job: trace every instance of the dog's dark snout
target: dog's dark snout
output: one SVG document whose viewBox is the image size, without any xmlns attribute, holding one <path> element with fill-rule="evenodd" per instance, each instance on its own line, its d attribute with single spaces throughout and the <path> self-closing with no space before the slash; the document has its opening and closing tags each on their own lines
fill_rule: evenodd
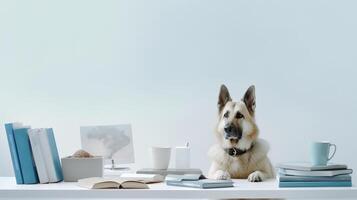
<svg viewBox="0 0 357 200">
<path fill-rule="evenodd" d="M 232 131 L 232 126 L 226 126 L 224 129 L 226 133 L 231 133 Z"/>
<path fill-rule="evenodd" d="M 233 138 L 241 139 L 242 135 L 242 131 L 238 128 L 238 129 L 231 125 L 228 125 L 224 127 L 225 135 L 226 139 Z"/>
</svg>

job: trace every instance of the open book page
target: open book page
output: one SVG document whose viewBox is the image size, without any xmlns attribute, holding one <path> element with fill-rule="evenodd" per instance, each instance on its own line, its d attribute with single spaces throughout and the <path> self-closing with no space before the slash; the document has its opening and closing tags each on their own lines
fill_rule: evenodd
<svg viewBox="0 0 357 200">
<path fill-rule="evenodd" d="M 107 178 L 97 177 L 93 177 L 91 178 L 87 178 L 78 180 L 78 185 L 89 189 L 117 189 L 121 188 L 126 189 L 146 189 L 149 187 L 143 182 L 132 180 L 128 180 L 124 178 Z"/>
<path fill-rule="evenodd" d="M 165 178 L 164 177 L 164 176 L 157 174 L 142 174 L 128 173 L 124 173 L 120 175 L 120 178 L 127 180 L 139 181 L 145 183 L 149 184 L 150 183 L 156 183 L 163 182 Z"/>
</svg>

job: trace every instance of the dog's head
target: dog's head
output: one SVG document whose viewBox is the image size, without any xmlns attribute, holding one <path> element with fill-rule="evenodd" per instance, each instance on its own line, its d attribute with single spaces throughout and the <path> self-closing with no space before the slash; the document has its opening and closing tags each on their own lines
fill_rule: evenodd
<svg viewBox="0 0 357 200">
<path fill-rule="evenodd" d="M 258 135 L 258 130 L 257 126 L 255 122 L 255 109 L 256 105 L 255 90 L 255 86 L 250 86 L 240 101 L 233 101 L 226 86 L 222 85 L 220 89 L 218 101 L 218 107 L 219 113 L 218 118 L 217 133 L 218 139 L 220 143 L 223 148 L 230 148 L 234 147 L 242 150 L 246 150 L 250 148 L 252 144 L 256 139 Z"/>
</svg>

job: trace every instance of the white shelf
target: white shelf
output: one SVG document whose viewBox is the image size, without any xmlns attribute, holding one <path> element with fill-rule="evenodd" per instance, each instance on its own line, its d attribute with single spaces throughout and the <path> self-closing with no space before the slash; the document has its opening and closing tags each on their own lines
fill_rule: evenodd
<svg viewBox="0 0 357 200">
<path fill-rule="evenodd" d="M 339 199 L 344 198 L 357 199 L 357 187 L 335 188 L 279 188 L 276 181 L 272 180 L 260 183 L 251 183 L 244 180 L 235 180 L 235 188 L 211 189 L 201 189 L 167 186 L 163 183 L 151 184 L 149 189 L 138 190 L 138 189 L 125 190 L 119 189 L 115 190 L 111 189 L 105 190 L 90 190 L 79 187 L 74 183 L 37 184 L 33 185 L 16 185 L 14 177 L 0 177 L 0 199 L 27 198 L 44 198 L 48 199 L 63 198 L 80 198 L 89 199 L 98 198 L 102 199 L 135 198 L 148 198 L 152 199 L 161 198 L 170 199 L 168 198 L 183 199 L 188 198 L 192 199 L 197 198 L 203 199 L 206 198 L 210 199 L 245 198 L 304 198 L 319 199 L 334 198 Z"/>
</svg>

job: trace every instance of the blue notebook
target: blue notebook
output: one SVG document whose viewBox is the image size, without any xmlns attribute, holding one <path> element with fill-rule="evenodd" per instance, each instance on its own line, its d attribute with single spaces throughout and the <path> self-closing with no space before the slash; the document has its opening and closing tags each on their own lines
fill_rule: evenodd
<svg viewBox="0 0 357 200">
<path fill-rule="evenodd" d="M 231 180 L 222 180 L 206 179 L 203 175 L 199 174 L 186 174 L 184 175 L 167 175 L 165 179 L 167 185 L 173 186 L 188 187 L 199 188 L 203 189 L 214 188 L 219 188 L 234 187 L 233 181 Z"/>
<path fill-rule="evenodd" d="M 188 181 L 166 181 L 166 184 L 172 186 L 189 187 L 205 189 L 214 188 L 221 188 L 234 187 L 233 182 L 230 180 L 223 180 L 205 179 L 200 179 L 202 180 Z"/>
<path fill-rule="evenodd" d="M 6 125 L 5 123 L 5 128 L 7 136 L 9 146 L 14 172 L 16 179 L 16 183 L 18 184 L 22 184 L 24 183 L 23 180 L 20 163 L 16 146 L 16 144 L 14 136 L 14 130 L 13 123 L 7 123 Z"/>
<path fill-rule="evenodd" d="M 48 140 L 50 147 L 52 157 L 53 161 L 53 163 L 55 170 L 55 174 L 57 182 L 63 180 L 63 174 L 62 170 L 59 156 L 54 135 L 53 130 L 52 128 L 48 128 L 47 130 L 46 128 L 47 136 L 48 136 Z"/>
<path fill-rule="evenodd" d="M 339 181 L 337 182 L 279 182 L 279 187 L 350 187 L 352 186 L 352 182 L 350 181 Z"/>
<path fill-rule="evenodd" d="M 330 182 L 351 181 L 351 176 L 349 175 L 340 175 L 329 177 L 322 177 L 316 176 L 318 177 L 304 176 L 293 176 L 283 175 L 279 175 L 277 179 L 281 182 L 323 182 Z"/>
<path fill-rule="evenodd" d="M 22 174 L 24 184 L 32 184 L 39 183 L 39 181 L 35 164 L 33 156 L 29 138 L 28 133 L 28 128 L 21 128 L 19 129 L 15 129 L 14 131 L 14 135 L 18 156 L 20 162 L 20 166 Z"/>
</svg>

